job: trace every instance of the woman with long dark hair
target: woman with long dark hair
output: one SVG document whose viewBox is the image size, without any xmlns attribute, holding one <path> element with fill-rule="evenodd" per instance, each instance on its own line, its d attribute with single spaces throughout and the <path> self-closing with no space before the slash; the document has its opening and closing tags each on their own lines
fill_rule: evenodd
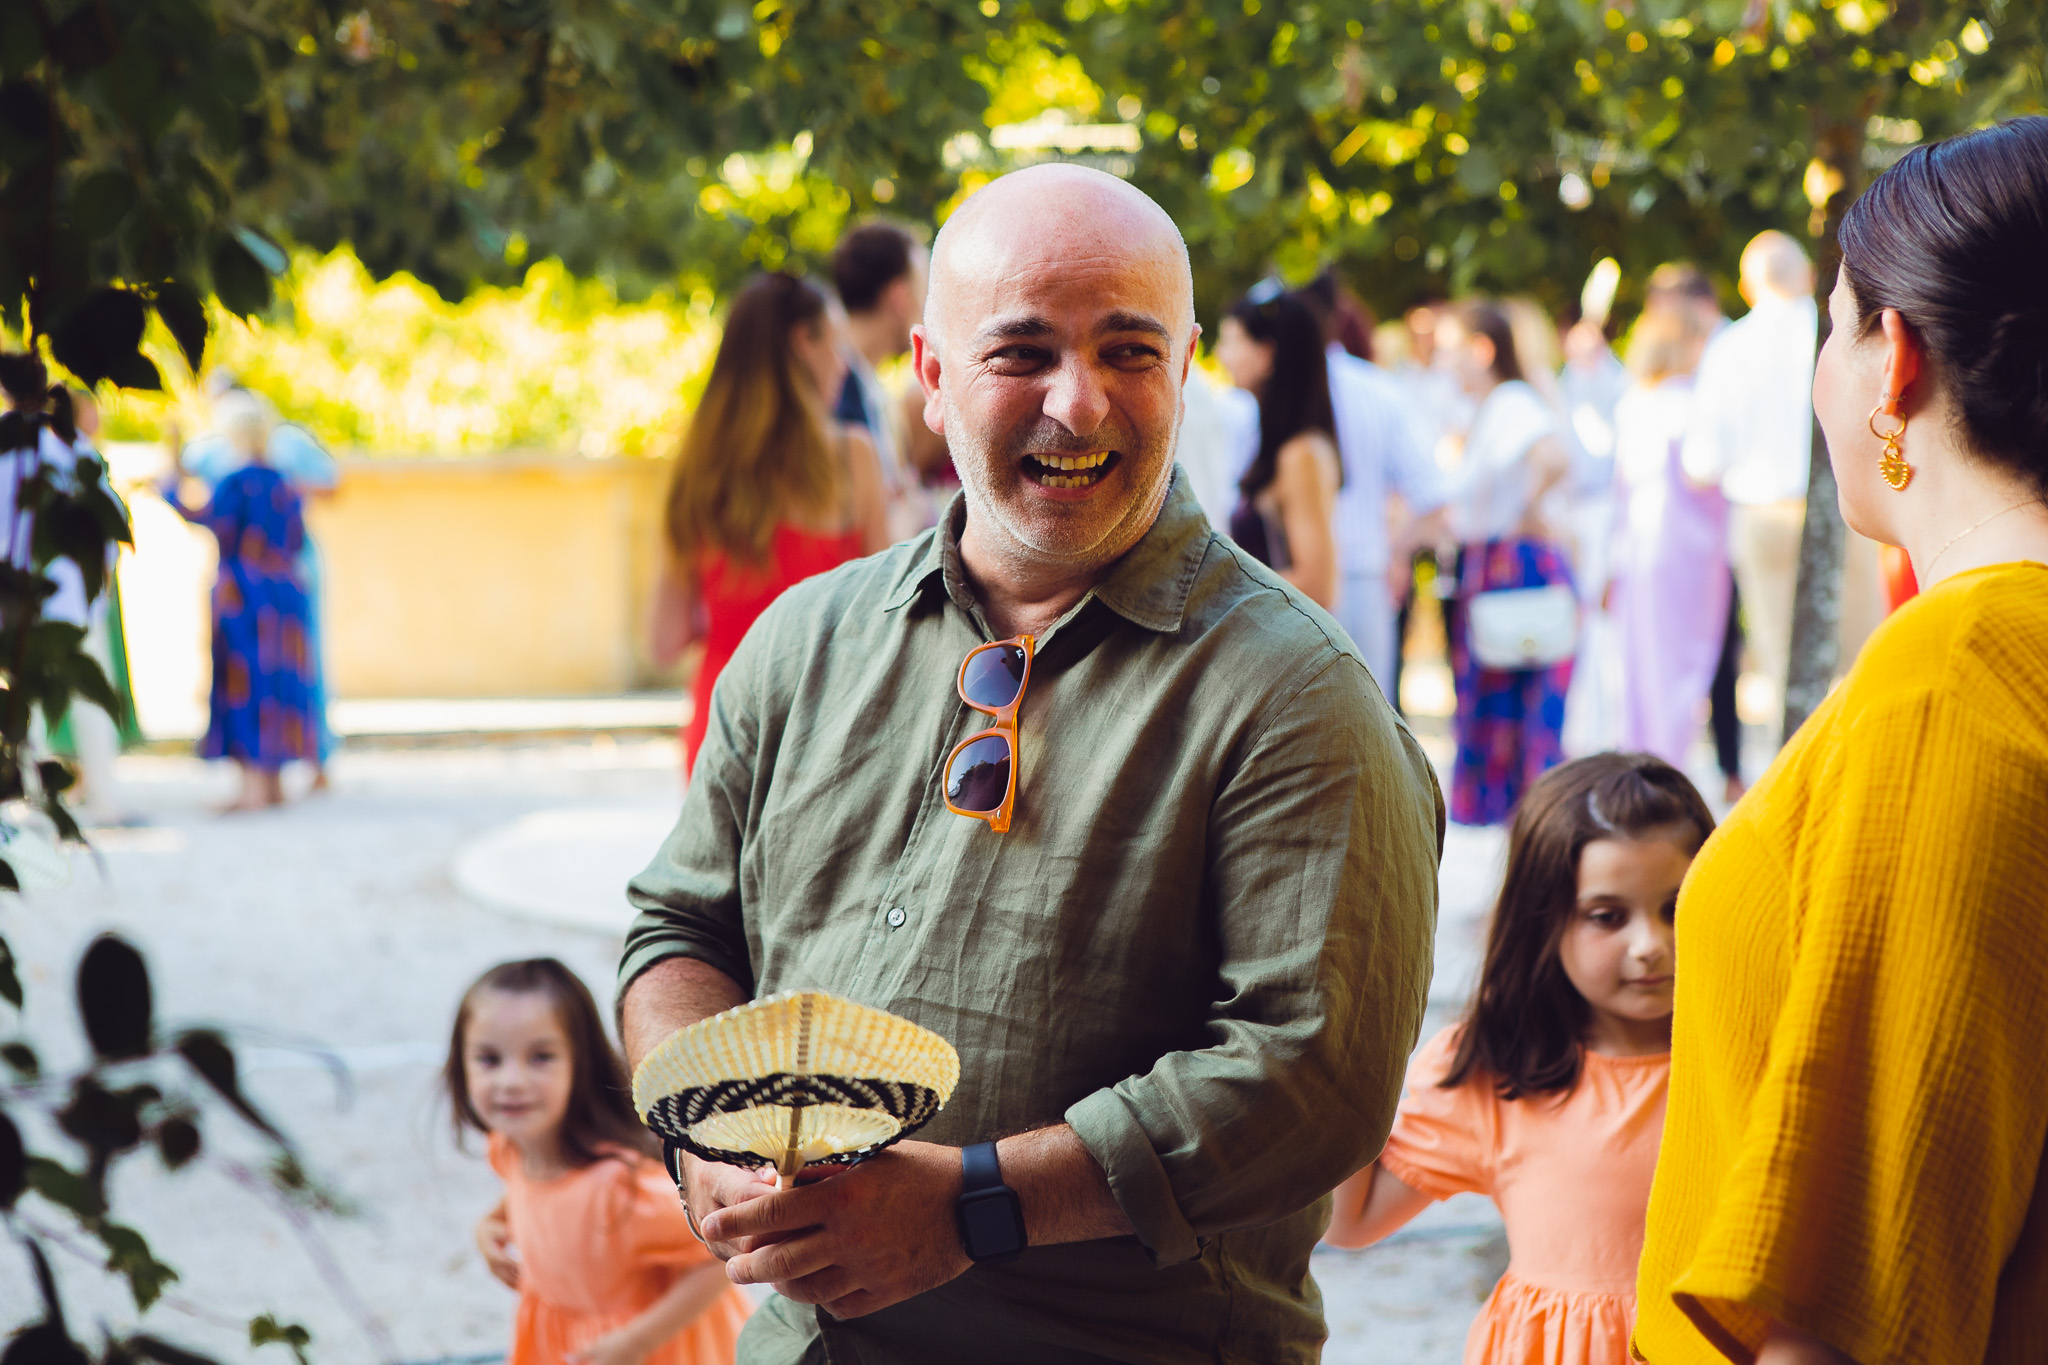
<svg viewBox="0 0 2048 1365">
<path fill-rule="evenodd" d="M 845 361 L 833 334 L 830 299 L 817 285 L 795 275 L 774 273 L 756 276 L 735 296 L 707 386 L 677 449 L 665 523 L 670 554 L 655 606 L 654 651 L 658 662 L 671 663 L 693 639 L 702 638 L 705 653 L 693 686 L 693 711 L 683 734 L 686 772 L 692 768 L 711 724 L 715 681 L 753 621 L 790 585 L 889 544 L 880 464 L 864 431 L 831 420 L 826 413 L 845 381 Z"/>
<path fill-rule="evenodd" d="M 1259 400 L 1259 449 L 1239 482 L 1240 503 L 1231 518 L 1230 534 L 1245 549 L 1326 610 L 1335 603 L 1339 573 L 1333 518 L 1343 472 L 1334 441 L 1334 423 L 1321 330 L 1313 313 L 1296 298 L 1275 293 L 1256 302 L 1250 295 L 1234 304 L 1222 322 L 1215 354 L 1236 385 Z"/>
<path fill-rule="evenodd" d="M 1561 739 L 1575 636 L 1569 617 L 1562 633 L 1532 640 L 1534 661 L 1525 663 L 1498 653 L 1488 622 L 1542 603 L 1540 598 L 1507 599 L 1499 594 L 1535 589 L 1570 589 L 1572 581 L 1558 501 L 1569 462 L 1552 408 L 1526 379 L 1508 313 L 1486 301 L 1470 301 L 1454 306 L 1437 323 L 1435 359 L 1477 406 L 1457 474 L 1451 524 L 1460 544 L 1450 636 L 1456 699 L 1453 727 L 1456 744 L 1449 808 L 1452 821 L 1486 826 L 1507 820 L 1527 786 L 1563 758 Z M 1575 615 L 1575 597 L 1568 591 L 1555 595 Z"/>
<path fill-rule="evenodd" d="M 2038 1362 L 2048 1358 L 2048 1181 L 2042 1178 L 2048 1119 L 2048 917 L 2048 358 L 2048 118 L 2031 117 L 1911 151 L 1876 180 L 1844 217 L 1831 332 L 1818 358 L 1813 392 L 1847 523 L 1864 536 L 1907 549 L 1922 590 L 1873 634 L 1847 678 L 1810 717 L 1698 856 L 1680 898 L 1671 1091 L 1639 1281 L 1638 1352 L 1656 1365 L 1702 1362 Z"/>
</svg>

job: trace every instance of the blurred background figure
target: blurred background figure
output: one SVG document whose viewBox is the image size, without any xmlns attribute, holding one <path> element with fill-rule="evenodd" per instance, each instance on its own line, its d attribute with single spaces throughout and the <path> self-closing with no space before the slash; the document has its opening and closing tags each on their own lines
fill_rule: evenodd
<svg viewBox="0 0 2048 1365">
<path fill-rule="evenodd" d="M 1334 424 L 1321 328 L 1308 308 L 1270 279 L 1233 305 L 1220 326 L 1215 355 L 1236 385 L 1259 400 L 1258 450 L 1238 483 L 1240 500 L 1228 523 L 1231 538 L 1328 611 L 1335 603 L 1340 576 L 1333 518 L 1343 474 L 1333 436 Z"/>
<path fill-rule="evenodd" d="M 908 226 L 888 220 L 872 220 L 854 227 L 841 238 L 832 255 L 833 281 L 846 315 L 848 372 L 831 413 L 837 421 L 865 429 L 875 448 L 882 473 L 891 540 L 905 539 L 934 524 L 947 496 L 931 485 L 951 482 L 944 439 L 928 431 L 921 418 L 921 393 L 914 385 L 892 397 L 877 368 L 907 353 L 911 328 L 921 320 L 928 273 L 928 249 Z"/>
<path fill-rule="evenodd" d="M 231 437 L 230 428 L 262 429 L 261 461 L 289 481 L 303 504 L 311 499 L 331 496 L 339 484 L 339 467 L 330 452 L 300 424 L 280 421 L 267 399 L 243 387 L 225 370 L 215 370 L 208 379 L 215 427 L 208 433 L 183 446 L 177 459 L 181 469 L 212 492 L 227 476 L 251 463 L 243 442 Z M 317 740 L 313 791 L 327 790 L 327 767 L 337 741 L 328 719 L 328 703 L 321 624 L 322 606 L 320 555 L 309 530 L 304 532 L 296 569 L 307 598 L 308 662 Z"/>
<path fill-rule="evenodd" d="M 1567 698 L 1563 743 L 1567 753 L 1578 757 L 1614 749 L 1619 739 L 1620 658 L 1612 623 L 1602 605 L 1609 579 L 1609 559 L 1615 516 L 1613 496 L 1616 410 L 1628 387 L 1628 375 L 1608 341 L 1607 327 L 1622 275 L 1619 265 L 1612 257 L 1597 262 L 1581 289 L 1578 317 L 1565 328 L 1560 342 L 1564 360 L 1558 380 L 1574 464 L 1568 486 L 1574 574 L 1583 607 L 1579 645 Z"/>
<path fill-rule="evenodd" d="M 123 718 L 110 717 L 98 706 L 78 696 L 54 726 L 38 711 L 32 723 L 31 749 L 64 753 L 76 757 L 83 788 L 74 799 L 74 814 L 85 825 L 130 823 L 120 798 L 115 763 L 122 737 L 121 719 L 132 728 L 132 697 L 125 685 L 125 668 L 114 670 L 108 630 L 114 552 L 109 549 L 107 589 L 89 603 L 84 579 L 77 565 L 60 555 L 44 567 L 42 576 L 56 588 L 41 604 L 40 619 L 82 627 L 87 633 L 85 647 L 107 673 L 124 703 Z M 91 440 L 98 427 L 98 410 L 89 393 L 49 385 L 47 367 L 32 353 L 0 353 L 0 392 L 9 411 L 48 414 L 52 420 L 38 431 L 36 445 L 8 451 L 0 459 L 0 524 L 8 525 L 11 558 L 16 569 L 30 569 L 34 558 L 31 513 L 16 508 L 21 484 L 40 470 L 61 481 L 76 478 L 80 456 L 97 456 Z M 69 444 L 53 427 L 71 428 Z M 102 477 L 103 492 L 114 496 Z"/>
<path fill-rule="evenodd" d="M 1414 551 L 1437 540 L 1443 532 L 1450 488 L 1395 378 L 1350 347 L 1370 345 L 1369 314 L 1328 270 L 1299 292 L 1298 297 L 1316 317 L 1323 340 L 1336 443 L 1343 474 L 1334 520 L 1340 579 L 1334 613 L 1351 636 L 1385 695 L 1396 695 L 1397 612 L 1412 589 Z"/>
<path fill-rule="evenodd" d="M 1183 393 L 1183 411 L 1174 455 L 1213 528 L 1227 530 L 1238 500 L 1237 482 L 1258 444 L 1258 403 L 1249 393 L 1234 386 L 1219 386 L 1198 366 L 1191 366 Z"/>
<path fill-rule="evenodd" d="M 1441 466 L 1450 466 L 1450 444 L 1462 437 L 1473 417 L 1473 404 L 1451 374 L 1437 363 L 1437 327 L 1450 305 L 1438 302 L 1414 306 L 1404 316 L 1407 363 L 1398 363 L 1391 355 L 1381 360 L 1397 377 L 1409 399 L 1411 420 Z"/>
<path fill-rule="evenodd" d="M 122 748 L 142 742 L 128 663 L 117 572 L 118 547 L 109 547 L 104 591 L 86 607 L 84 651 L 102 666 L 120 702 L 119 715 L 111 716 L 89 702 L 77 699 L 48 735 L 52 751 L 76 759 L 80 780 L 74 813 L 83 825 L 103 827 L 136 826 L 147 822 L 130 810 L 119 791 L 117 759 Z M 93 454 L 100 427 L 99 406 L 89 391 L 74 388 L 70 393 L 77 436 L 74 451 Z"/>
<path fill-rule="evenodd" d="M 1701 360 L 1683 452 L 1684 472 L 1696 484 L 1719 487 L 1730 505 L 1730 557 L 1741 598 L 1756 670 L 1771 683 L 1770 728 L 1780 728 L 1789 660 L 1793 604 L 1813 437 L 1811 394 L 1818 326 L 1814 271 L 1804 251 L 1785 233 L 1767 230 L 1749 243 L 1741 257 L 1741 291 L 1751 311 L 1713 336 Z"/>
<path fill-rule="evenodd" d="M 1741 767 L 1742 724 L 1737 709 L 1737 684 L 1741 670 L 1744 639 L 1740 594 L 1735 585 L 1731 567 L 1721 650 L 1709 694 L 1709 721 L 1715 747 L 1717 765 L 1723 777 L 1723 797 L 1732 804 L 1745 790 Z M 1664 264 L 1651 274 L 1646 293 L 1646 313 L 1670 308 L 1688 310 L 1703 329 L 1708 343 L 1728 324 L 1717 285 L 1690 261 Z"/>
<path fill-rule="evenodd" d="M 1459 544 L 1449 635 L 1456 699 L 1453 729 L 1456 746 L 1450 806 L 1451 819 L 1463 824 L 1490 825 L 1506 821 L 1529 783 L 1560 761 L 1565 697 L 1572 670 L 1570 656 L 1548 667 L 1511 670 L 1482 667 L 1472 651 L 1469 616 L 1472 599 L 1481 593 L 1573 584 L 1557 497 L 1571 466 L 1555 412 L 1525 378 L 1508 315 L 1492 303 L 1471 300 L 1447 311 L 1436 323 L 1436 362 L 1477 406 L 1458 467 L 1451 525 Z"/>
<path fill-rule="evenodd" d="M 673 666 L 687 646 L 701 639 L 705 651 L 692 686 L 693 708 L 682 734 L 686 775 L 692 769 L 707 732 L 717 677 L 748 629 L 774 599 L 798 581 L 890 545 L 881 464 L 866 431 L 826 416 L 847 378 L 846 363 L 833 336 L 827 294 L 811 281 L 781 272 L 751 279 L 734 298 L 709 380 L 677 447 L 666 515 L 668 556 L 655 597 L 651 650 L 660 666 Z"/>
<path fill-rule="evenodd" d="M 1685 479 L 1680 456 L 1690 415 L 1693 372 L 1707 338 L 1707 316 L 1697 307 L 1665 307 L 1644 313 L 1631 336 L 1627 365 L 1634 381 L 1617 410 L 1617 521 L 1609 604 L 1617 626 L 1622 663 L 1619 747 L 1626 751 L 1651 753 L 1682 770 L 1696 738 L 1722 649 L 1731 587 L 1726 557 L 1727 505 L 1719 489 L 1694 486 Z"/>
<path fill-rule="evenodd" d="M 215 405 L 223 436 L 233 446 L 238 465 L 213 485 L 204 504 L 186 500 L 175 472 L 159 489 L 166 501 L 187 519 L 211 532 L 219 547 L 218 573 L 212 597 L 212 664 L 208 728 L 197 749 L 201 758 L 234 760 L 241 773 L 240 793 L 224 814 L 282 805 L 282 768 L 289 761 L 319 762 L 319 728 L 311 647 L 310 605 L 300 570 L 305 535 L 301 499 L 290 480 L 267 463 L 269 428 L 263 409 L 246 395 L 238 403 L 230 393 Z"/>
</svg>

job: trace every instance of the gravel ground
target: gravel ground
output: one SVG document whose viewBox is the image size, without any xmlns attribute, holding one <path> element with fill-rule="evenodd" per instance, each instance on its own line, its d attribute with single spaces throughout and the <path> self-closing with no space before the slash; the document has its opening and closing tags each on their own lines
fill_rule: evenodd
<svg viewBox="0 0 2048 1365">
<path fill-rule="evenodd" d="M 275 813 L 216 819 L 232 780 L 189 759 L 144 755 L 122 760 L 126 795 L 153 823 L 103 836 L 104 875 L 82 858 L 70 886 L 0 903 L 0 924 L 23 964 L 34 1032 L 52 1068 L 80 1056 L 67 985 L 79 952 L 94 933 L 113 927 L 144 947 L 153 968 L 160 1021 L 220 1023 L 239 1036 L 251 1095 L 299 1141 L 311 1171 L 350 1206 L 348 1217 L 312 1219 L 310 1235 L 265 1200 L 244 1171 L 261 1153 L 222 1113 L 209 1117 L 209 1148 L 193 1170 L 167 1177 L 150 1157 L 135 1159 L 116 1185 L 116 1207 L 183 1276 L 146 1321 L 158 1334 L 231 1359 L 249 1358 L 240 1324 L 266 1310 L 309 1326 L 319 1362 L 449 1362 L 495 1355 L 510 1324 L 511 1296 L 485 1274 L 469 1243 L 469 1226 L 497 1195 L 478 1153 L 455 1148 L 436 1086 L 453 1005 L 465 983 L 505 957 L 556 954 L 606 996 L 626 915 L 616 887 L 648 852 L 677 796 L 673 743 L 600 737 L 516 745 L 348 753 L 336 764 L 334 791 Z M 1506 1259 L 1487 1202 L 1466 1197 L 1438 1207 L 1389 1244 L 1364 1252 L 1319 1251 L 1316 1264 L 1333 1328 L 1326 1359 L 1344 1364 L 1456 1362 L 1466 1326 Z M 1496 872 L 1498 839 L 1456 829 L 1445 862 L 1445 905 L 1431 1027 L 1454 1011 L 1476 961 L 1477 921 Z M 80 1251 L 57 1255 L 73 1325 L 128 1323 L 133 1309 L 108 1289 Z M 0 1328 L 38 1316 L 24 1257 L 0 1241 Z M 313 1048 L 346 1064 L 342 1080 Z"/>
</svg>

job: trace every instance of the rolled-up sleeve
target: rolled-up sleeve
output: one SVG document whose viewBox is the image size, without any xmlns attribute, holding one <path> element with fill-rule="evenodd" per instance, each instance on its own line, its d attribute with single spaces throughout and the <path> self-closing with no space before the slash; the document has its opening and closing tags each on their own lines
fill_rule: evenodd
<svg viewBox="0 0 2048 1365">
<path fill-rule="evenodd" d="M 1335 655 L 1271 708 L 1264 729 L 1249 736 L 1212 808 L 1204 895 L 1220 941 L 1218 998 L 1208 1021 L 1209 1046 L 1167 1053 L 1146 1072 L 1081 1098 L 1064 1116 L 1107 1173 L 1113 1194 L 1156 1263 L 1168 1265 L 1197 1257 L 1202 1237 L 1268 1222 L 1306 1208 L 1376 1156 L 1388 1137 L 1423 1014 L 1431 968 L 1445 809 L 1431 768 L 1412 737 L 1399 725 L 1355 658 Z"/>
<path fill-rule="evenodd" d="M 749 634 L 719 677 L 711 699 L 707 732 L 692 773 L 678 822 L 648 867 L 628 884 L 627 899 L 638 912 L 627 932 L 617 985 L 621 999 L 635 978 L 657 963 L 676 956 L 697 959 L 721 971 L 751 993 L 755 978 L 742 918 L 741 875 L 744 836 L 754 788 L 754 757 L 759 726 L 757 665 L 761 631 Z"/>
</svg>

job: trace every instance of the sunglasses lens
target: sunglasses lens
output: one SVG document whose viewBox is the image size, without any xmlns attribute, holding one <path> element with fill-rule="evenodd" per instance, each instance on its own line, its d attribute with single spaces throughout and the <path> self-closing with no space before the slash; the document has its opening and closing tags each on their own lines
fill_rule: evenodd
<svg viewBox="0 0 2048 1365">
<path fill-rule="evenodd" d="M 953 755 L 946 774 L 946 795 L 952 805 L 960 810 L 978 813 L 994 812 L 1000 808 L 1008 789 L 1011 769 L 1011 751 L 1007 739 L 1000 735 L 988 735 L 967 744 Z"/>
<path fill-rule="evenodd" d="M 1022 646 L 1001 645 L 981 650 L 972 656 L 964 666 L 962 677 L 962 693 L 975 705 L 999 710 L 1016 701 L 1025 674 L 1027 659 Z"/>
</svg>

